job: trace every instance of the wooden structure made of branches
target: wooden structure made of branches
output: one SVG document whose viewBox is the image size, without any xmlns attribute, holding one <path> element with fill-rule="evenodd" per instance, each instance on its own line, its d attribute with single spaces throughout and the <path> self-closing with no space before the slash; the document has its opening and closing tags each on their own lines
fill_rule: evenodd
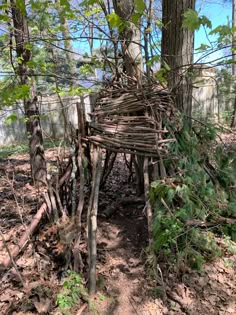
<svg viewBox="0 0 236 315">
<path fill-rule="evenodd" d="M 105 90 L 101 92 L 97 100 L 95 110 L 91 115 L 92 119 L 91 127 L 92 133 L 88 138 L 89 141 L 108 150 L 142 156 L 159 158 L 160 154 L 164 155 L 168 152 L 167 145 L 175 140 L 169 134 L 168 130 L 164 127 L 167 123 L 172 124 L 176 118 L 176 109 L 168 92 L 155 85 L 151 86 L 150 85 L 139 87 L 127 87 Z"/>
<path fill-rule="evenodd" d="M 152 243 L 152 209 L 149 201 L 150 171 L 150 163 L 157 168 L 154 178 L 166 176 L 163 159 L 169 158 L 168 145 L 175 140 L 168 127 L 174 124 L 175 130 L 181 121 L 178 116 L 178 112 L 174 105 L 170 94 L 165 90 L 161 89 L 159 85 L 152 85 L 112 87 L 103 90 L 98 96 L 94 110 L 91 114 L 91 123 L 86 123 L 83 104 L 77 104 L 79 130 L 71 138 L 71 148 L 69 160 L 65 165 L 58 160 L 60 167 L 60 173 L 48 180 L 47 186 L 48 190 L 43 195 L 44 201 L 19 241 L 0 269 L 4 270 L 14 263 L 14 258 L 23 250 L 45 214 L 47 212 L 60 229 L 59 234 L 65 253 L 73 252 L 74 270 L 81 273 L 84 266 L 81 254 L 81 239 L 87 239 L 89 292 L 93 294 L 96 289 L 96 272 L 97 244 L 96 240 L 97 224 L 98 200 L 100 187 L 112 169 L 117 152 L 130 154 L 134 161 L 136 176 L 140 176 L 143 183 L 143 189 L 146 204 L 145 208 L 149 233 L 149 242 Z M 87 212 L 87 223 L 86 234 L 83 238 L 82 223 L 82 215 L 86 205 Z M 106 157 L 104 161 L 104 148 L 106 152 Z M 70 262 L 69 255 L 66 259 Z M 90 172 L 90 176 L 84 175 Z"/>
<path fill-rule="evenodd" d="M 92 120 L 90 124 L 90 133 L 85 140 L 92 144 L 92 163 L 93 167 L 92 178 L 92 186 L 88 211 L 88 242 L 89 264 L 89 288 L 91 293 L 95 293 L 96 283 L 96 239 L 98 202 L 99 188 L 102 180 L 106 173 L 104 169 L 108 167 L 108 175 L 112 168 L 115 157 L 111 160 L 110 166 L 107 159 L 112 155 L 107 154 L 102 171 L 102 157 L 101 148 L 105 148 L 107 153 L 111 152 L 116 154 L 118 152 L 131 154 L 136 164 L 136 175 L 143 184 L 143 188 L 146 204 L 145 206 L 149 233 L 149 242 L 152 243 L 152 211 L 149 199 L 149 188 L 150 184 L 149 169 L 149 162 L 150 158 L 155 160 L 156 171 L 155 178 L 157 174 L 161 177 L 167 176 L 166 175 L 163 159 L 168 157 L 168 145 L 175 140 L 165 126 L 178 123 L 178 115 L 170 94 L 160 86 L 154 85 L 131 86 L 114 88 L 114 86 L 101 92 L 97 99 L 95 109 L 91 114 Z"/>
</svg>

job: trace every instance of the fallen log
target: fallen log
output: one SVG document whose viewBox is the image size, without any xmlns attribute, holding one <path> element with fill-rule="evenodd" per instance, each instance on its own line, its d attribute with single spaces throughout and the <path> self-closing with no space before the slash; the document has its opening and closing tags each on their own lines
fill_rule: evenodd
<svg viewBox="0 0 236 315">
<path fill-rule="evenodd" d="M 41 205 L 41 206 L 33 218 L 30 225 L 27 228 L 25 232 L 22 236 L 17 245 L 11 251 L 11 255 L 12 259 L 13 259 L 18 256 L 19 253 L 24 249 L 28 242 L 30 237 L 33 233 L 37 227 L 47 209 L 47 207 L 46 202 Z M 12 261 L 9 255 L 1 266 L 1 271 L 3 271 L 9 267 Z"/>
</svg>

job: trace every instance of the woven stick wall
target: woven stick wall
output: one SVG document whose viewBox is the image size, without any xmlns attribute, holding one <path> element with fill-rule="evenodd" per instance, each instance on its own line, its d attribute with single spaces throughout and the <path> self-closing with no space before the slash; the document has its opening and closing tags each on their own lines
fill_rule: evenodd
<svg viewBox="0 0 236 315">
<path fill-rule="evenodd" d="M 151 86 L 114 88 L 102 91 L 97 100 L 94 112 L 92 114 L 92 122 L 91 124 L 92 134 L 88 137 L 90 142 L 115 152 L 121 152 L 153 157 L 158 157 L 167 153 L 167 147 L 169 143 L 175 141 L 169 134 L 167 130 L 162 122 L 175 123 L 177 115 L 177 112 L 172 101 L 169 93 L 157 86 L 153 85 Z"/>
</svg>

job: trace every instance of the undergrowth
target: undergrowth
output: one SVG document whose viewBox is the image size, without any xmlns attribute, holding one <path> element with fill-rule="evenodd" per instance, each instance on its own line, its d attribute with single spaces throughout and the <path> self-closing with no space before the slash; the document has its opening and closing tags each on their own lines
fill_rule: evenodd
<svg viewBox="0 0 236 315">
<path fill-rule="evenodd" d="M 150 200 L 155 210 L 155 214 L 153 228 L 153 239 L 154 237 L 153 249 L 159 260 L 163 260 L 169 264 L 175 264 L 180 261 L 197 270 L 201 270 L 204 262 L 213 259 L 221 254 L 221 250 L 216 241 L 215 235 L 227 235 L 236 241 L 236 194 L 235 190 L 236 184 L 236 156 L 235 152 L 227 152 L 224 148 L 223 144 L 217 144 L 216 139 L 218 130 L 210 125 L 205 126 L 193 126 L 192 130 L 184 129 L 180 132 L 175 133 L 176 141 L 170 148 L 170 156 L 174 158 L 166 164 L 167 170 L 171 163 L 172 175 L 162 180 L 157 180 L 151 183 Z"/>
<path fill-rule="evenodd" d="M 57 304 L 64 315 L 68 315 L 71 314 L 71 309 L 72 311 L 73 307 L 77 307 L 81 302 L 85 302 L 89 304 L 89 308 L 92 314 L 96 314 L 97 312 L 92 302 L 89 298 L 88 292 L 82 280 L 82 277 L 78 274 L 77 273 L 72 271 L 68 271 L 67 275 L 63 283 L 63 285 L 60 291 L 57 295 Z"/>
<path fill-rule="evenodd" d="M 29 150 L 29 144 L 26 142 L 20 142 L 22 143 L 12 144 L 0 146 L 0 159 L 8 158 L 9 157 L 13 155 L 20 154 L 24 154 L 28 152 Z M 57 147 L 60 145 L 64 145 L 64 142 L 65 141 L 45 139 L 47 140 L 44 140 L 44 148 L 47 149 Z"/>
</svg>

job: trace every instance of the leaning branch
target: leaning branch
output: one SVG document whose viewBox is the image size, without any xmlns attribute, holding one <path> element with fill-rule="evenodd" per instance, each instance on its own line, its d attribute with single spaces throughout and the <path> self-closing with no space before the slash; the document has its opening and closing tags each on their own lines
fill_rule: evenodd
<svg viewBox="0 0 236 315">
<path fill-rule="evenodd" d="M 29 240 L 29 238 L 34 232 L 42 218 L 47 209 L 47 207 L 46 203 L 47 202 L 43 203 L 34 217 L 31 223 L 27 228 L 25 232 L 22 236 L 18 243 L 13 249 L 11 252 L 11 255 L 8 256 L 4 262 L 3 266 L 1 266 L 3 269 L 4 270 L 8 268 L 12 262 L 12 258 L 13 259 L 18 256 L 19 253 L 24 249 L 27 244 Z"/>
</svg>

